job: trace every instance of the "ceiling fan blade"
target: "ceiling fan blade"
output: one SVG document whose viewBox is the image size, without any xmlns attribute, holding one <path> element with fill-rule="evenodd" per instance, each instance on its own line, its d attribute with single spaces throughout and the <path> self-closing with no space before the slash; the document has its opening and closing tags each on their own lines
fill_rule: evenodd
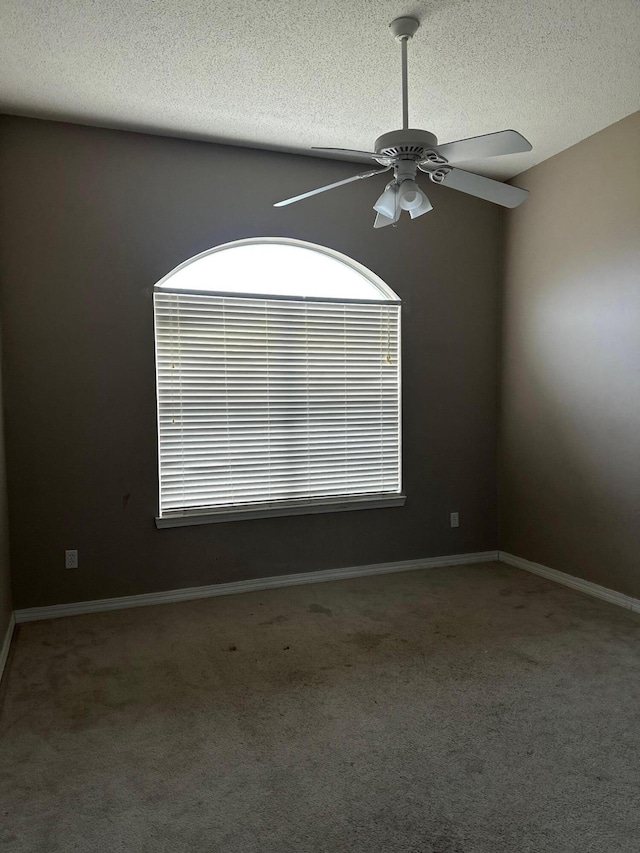
<svg viewBox="0 0 640 853">
<path fill-rule="evenodd" d="M 358 174 L 343 180 L 332 183 L 287 199 L 274 204 L 273 207 L 282 207 L 324 192 L 350 183 L 359 180 L 365 179 L 388 171 L 390 167 L 378 169 Z"/>
<path fill-rule="evenodd" d="M 526 152 L 532 150 L 532 145 L 520 134 L 514 130 L 506 130 L 475 137 L 451 142 L 436 146 L 435 150 L 449 162 L 460 162 L 494 156 Z"/>
<path fill-rule="evenodd" d="M 450 167 L 444 167 L 434 170 L 428 170 L 421 167 L 423 171 L 427 171 L 433 182 L 509 208 L 513 208 L 525 201 L 529 194 L 528 190 L 513 186 L 479 175 L 456 168 Z"/>
<path fill-rule="evenodd" d="M 312 150 L 346 154 L 363 157 L 375 158 L 377 155 L 373 152 L 369 152 L 358 150 L 340 148 L 312 146 Z"/>
</svg>

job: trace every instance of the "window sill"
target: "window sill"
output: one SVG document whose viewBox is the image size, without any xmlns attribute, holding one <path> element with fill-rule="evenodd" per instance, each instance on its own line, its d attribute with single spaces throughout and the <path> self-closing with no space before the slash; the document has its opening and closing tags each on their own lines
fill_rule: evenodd
<svg viewBox="0 0 640 853">
<path fill-rule="evenodd" d="M 326 498 L 315 500 L 266 503 L 249 505 L 241 507 L 226 507 L 213 510 L 191 511 L 165 515 L 154 520 L 158 529 L 273 517 L 339 512 L 357 510 L 387 508 L 405 505 L 407 495 L 394 493 L 334 498 Z"/>
</svg>

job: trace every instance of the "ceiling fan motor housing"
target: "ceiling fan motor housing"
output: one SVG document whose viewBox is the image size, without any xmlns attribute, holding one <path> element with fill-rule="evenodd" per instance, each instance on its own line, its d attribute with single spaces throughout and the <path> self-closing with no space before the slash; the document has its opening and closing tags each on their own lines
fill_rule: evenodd
<svg viewBox="0 0 640 853">
<path fill-rule="evenodd" d="M 399 159 L 414 159 L 419 162 L 428 159 L 434 162 L 447 162 L 434 150 L 437 145 L 437 137 L 428 131 L 410 128 L 386 133 L 376 139 L 374 147 L 377 160 L 387 163 Z"/>
</svg>

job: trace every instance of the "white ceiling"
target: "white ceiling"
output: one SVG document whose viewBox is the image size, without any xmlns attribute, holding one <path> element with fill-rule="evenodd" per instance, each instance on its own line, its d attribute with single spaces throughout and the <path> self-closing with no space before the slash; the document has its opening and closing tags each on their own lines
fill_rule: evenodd
<svg viewBox="0 0 640 853">
<path fill-rule="evenodd" d="M 302 152 L 315 145 L 370 149 L 377 136 L 400 125 L 400 72 L 398 47 L 388 31 L 388 22 L 401 14 L 415 14 L 423 24 L 409 47 L 410 124 L 433 131 L 442 142 L 513 127 L 530 139 L 534 151 L 467 166 L 488 175 L 508 178 L 640 109 L 640 0 L 246 0 L 242 3 L 194 0 L 4 0 L 0 4 L 0 111 Z"/>
</svg>

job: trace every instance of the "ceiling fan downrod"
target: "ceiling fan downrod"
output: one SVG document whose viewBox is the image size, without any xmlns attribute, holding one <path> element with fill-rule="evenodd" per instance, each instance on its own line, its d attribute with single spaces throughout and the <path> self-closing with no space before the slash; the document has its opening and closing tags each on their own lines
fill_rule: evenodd
<svg viewBox="0 0 640 853">
<path fill-rule="evenodd" d="M 408 117 L 408 70 L 407 47 L 408 42 L 417 31 L 420 25 L 418 20 L 412 17 L 405 16 L 394 19 L 389 26 L 395 38 L 400 43 L 401 51 L 402 85 L 402 126 L 405 130 L 409 128 Z"/>
</svg>

